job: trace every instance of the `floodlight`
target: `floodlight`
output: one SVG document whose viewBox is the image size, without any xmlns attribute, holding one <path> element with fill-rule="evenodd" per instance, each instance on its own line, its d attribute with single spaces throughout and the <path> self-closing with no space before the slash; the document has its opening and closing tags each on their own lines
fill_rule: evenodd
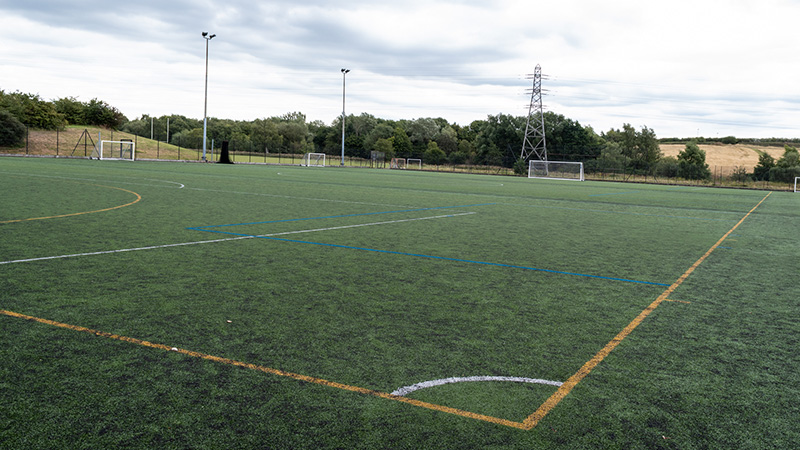
<svg viewBox="0 0 800 450">
<path fill-rule="evenodd" d="M 341 153 L 341 166 L 344 167 L 345 142 L 345 118 L 346 120 L 345 111 L 345 82 L 346 74 L 351 70 L 342 67 L 341 71 L 343 75 L 343 90 L 342 101 L 343 105 L 342 116 L 342 130 Z"/>
</svg>

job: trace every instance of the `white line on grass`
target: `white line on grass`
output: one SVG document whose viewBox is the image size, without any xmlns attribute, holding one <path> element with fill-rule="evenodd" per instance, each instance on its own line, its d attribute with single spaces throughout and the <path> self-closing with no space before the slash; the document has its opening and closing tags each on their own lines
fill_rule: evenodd
<svg viewBox="0 0 800 450">
<path fill-rule="evenodd" d="M 378 225 L 391 224 L 424 220 L 445 218 L 475 214 L 475 212 L 465 212 L 467 213 L 462 213 L 434 216 L 420 218 L 404 219 L 389 221 L 368 223 L 333 227 L 293 231 L 283 232 L 253 236 L 251 237 L 269 237 L 294 234 L 312 232 L 327 231 L 350 228 Z"/>
<path fill-rule="evenodd" d="M 200 188 L 186 188 L 189 190 L 193 190 L 207 192 L 212 192 L 229 194 L 250 195 L 297 200 L 304 200 L 351 204 L 374 206 L 385 206 L 409 208 L 412 206 L 404 205 L 397 205 L 381 203 L 377 203 L 353 201 L 333 199 L 303 197 L 284 195 L 261 193 L 234 191 Z"/>
<path fill-rule="evenodd" d="M 379 225 L 392 224 L 406 222 L 453 217 L 474 214 L 474 212 L 444 215 L 380 222 L 333 227 L 283 232 L 259 235 L 246 235 L 220 239 L 188 242 L 132 248 L 80 253 L 14 260 L 4 261 L 0 261 L 0 265 L 9 264 L 40 261 L 99 255 L 166 248 L 222 242 L 246 239 L 278 236 L 292 234 L 307 233 Z"/>
<path fill-rule="evenodd" d="M 469 377 L 453 377 L 434 380 L 417 383 L 409 386 L 402 387 L 392 392 L 392 395 L 404 396 L 421 389 L 438 386 L 446 384 L 466 382 L 481 382 L 490 381 L 513 382 L 525 383 L 542 384 L 556 386 L 562 386 L 562 382 L 522 377 L 498 376 L 471 376 Z"/>
<path fill-rule="evenodd" d="M 21 173 L 1 172 L 0 173 L 15 175 L 19 176 L 23 175 L 31 177 L 54 178 L 68 180 L 87 181 L 105 183 L 113 182 L 132 185 L 155 187 L 169 187 L 169 186 L 145 184 L 134 182 L 121 181 L 119 178 L 139 179 L 134 177 L 128 177 L 124 176 L 106 180 L 102 180 L 87 178 L 81 178 L 38 174 Z M 140 178 L 144 180 L 174 184 L 180 185 L 177 189 L 181 189 L 185 187 L 185 185 L 178 182 L 163 180 Z"/>
</svg>

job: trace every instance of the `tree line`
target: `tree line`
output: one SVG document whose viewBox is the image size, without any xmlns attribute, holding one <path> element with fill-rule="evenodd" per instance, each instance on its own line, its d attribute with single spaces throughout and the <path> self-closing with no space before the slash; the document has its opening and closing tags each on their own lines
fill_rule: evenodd
<svg viewBox="0 0 800 450">
<path fill-rule="evenodd" d="M 380 152 L 386 160 L 396 157 L 421 159 L 428 165 L 478 165 L 512 167 L 519 173 L 526 173 L 525 162 L 519 160 L 528 117 L 497 114 L 464 125 L 448 122 L 445 118 L 385 119 L 364 113 L 345 117 L 345 156 L 370 159 L 372 152 Z M 704 152 L 696 144 L 710 141 L 703 138 L 693 139 L 677 157 L 663 157 L 655 130 L 644 126 L 638 129 L 627 123 L 620 128 L 598 133 L 591 127 L 557 113 L 548 111 L 543 114 L 548 160 L 583 161 L 587 172 L 620 169 L 634 173 L 702 180 L 711 178 Z M 69 124 L 101 126 L 188 148 L 201 148 L 203 125 L 201 120 L 175 115 L 157 117 L 146 115 L 130 120 L 116 108 L 99 99 L 83 102 L 71 97 L 46 102 L 37 95 L 0 91 L 0 146 L 20 145 L 25 126 L 49 130 L 60 129 Z M 330 125 L 318 120 L 308 121 L 304 113 L 292 112 L 283 115 L 246 121 L 208 118 L 207 136 L 219 146 L 222 141 L 228 141 L 233 151 L 257 153 L 296 153 L 316 152 L 339 155 L 342 147 L 342 117 L 336 117 Z M 776 161 L 765 153 L 753 173 L 739 172 L 738 176 L 762 180 L 785 181 L 800 175 L 800 166 L 794 147 L 786 146 L 786 155 Z M 738 143 L 738 138 L 730 136 L 718 139 L 721 143 Z"/>
</svg>

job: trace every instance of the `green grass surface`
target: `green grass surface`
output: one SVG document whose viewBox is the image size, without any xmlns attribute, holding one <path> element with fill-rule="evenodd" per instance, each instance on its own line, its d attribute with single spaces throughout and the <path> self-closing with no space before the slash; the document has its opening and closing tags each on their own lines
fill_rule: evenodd
<svg viewBox="0 0 800 450">
<path fill-rule="evenodd" d="M 0 309 L 102 332 L 97 335 L 0 314 L 0 448 L 550 448 L 792 448 L 800 444 L 800 384 L 796 313 L 800 300 L 797 278 L 799 195 L 772 192 L 694 272 L 655 310 L 530 431 L 502 425 L 504 421 L 521 423 L 557 391 L 555 386 L 501 382 L 458 383 L 418 390 L 407 397 L 443 408 L 434 409 L 114 339 L 103 332 L 383 393 L 427 380 L 478 375 L 511 376 L 566 381 L 657 298 L 765 197 L 768 192 L 590 182 L 563 182 L 487 176 L 360 169 L 0 158 Z M 497 418 L 499 423 L 447 413 L 446 407 Z"/>
</svg>

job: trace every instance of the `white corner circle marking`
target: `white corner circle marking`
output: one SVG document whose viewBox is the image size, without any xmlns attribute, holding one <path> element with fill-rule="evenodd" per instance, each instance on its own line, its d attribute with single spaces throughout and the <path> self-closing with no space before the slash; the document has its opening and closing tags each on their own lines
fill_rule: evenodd
<svg viewBox="0 0 800 450">
<path fill-rule="evenodd" d="M 400 396 L 404 396 L 418 390 L 452 383 L 471 382 L 496 381 L 525 383 L 542 384 L 556 386 L 562 386 L 562 382 L 522 377 L 500 376 L 472 376 L 468 377 L 453 377 L 421 382 L 408 386 L 402 387 L 392 392 L 392 395 Z"/>
</svg>

